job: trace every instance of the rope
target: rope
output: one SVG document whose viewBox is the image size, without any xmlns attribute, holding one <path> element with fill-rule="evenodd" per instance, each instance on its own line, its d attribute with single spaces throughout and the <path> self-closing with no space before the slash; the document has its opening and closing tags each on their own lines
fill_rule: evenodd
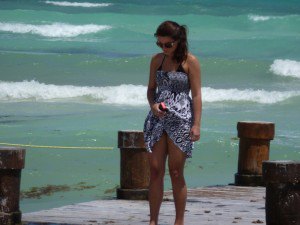
<svg viewBox="0 0 300 225">
<path fill-rule="evenodd" d="M 13 146 L 23 147 L 38 148 L 42 148 L 59 149 L 81 149 L 98 150 L 113 150 L 113 147 L 80 147 L 64 146 L 50 146 L 36 145 L 20 144 L 4 143 L 0 143 L 0 145 Z"/>
</svg>

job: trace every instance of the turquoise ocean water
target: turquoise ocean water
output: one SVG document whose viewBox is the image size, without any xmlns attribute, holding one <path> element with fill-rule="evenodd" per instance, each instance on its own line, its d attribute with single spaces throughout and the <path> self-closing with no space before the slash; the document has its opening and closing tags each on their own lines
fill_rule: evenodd
<svg viewBox="0 0 300 225">
<path fill-rule="evenodd" d="M 295 0 L 251 1 L 228 0 L 224 1 L 192 0 L 157 1 L 111 0 L 104 2 L 92 0 L 80 1 L 46 1 L 42 0 L 6 1 L 0 0 L 0 142 L 19 143 L 39 145 L 82 146 L 113 146 L 113 151 L 44 149 L 27 148 L 26 167 L 22 173 L 21 191 L 25 192 L 34 187 L 40 188 L 50 185 L 66 188 L 49 195 L 43 195 L 38 198 L 22 198 L 21 211 L 27 212 L 97 199 L 115 197 L 114 189 L 119 183 L 119 151 L 117 147 L 117 131 L 122 130 L 142 130 L 144 119 L 149 109 L 145 98 L 150 57 L 161 50 L 156 47 L 153 35 L 158 24 L 165 20 L 174 20 L 189 27 L 190 51 L 200 59 L 202 70 L 203 111 L 201 141 L 196 143 L 192 159 L 188 160 L 186 167 L 186 179 L 189 187 L 232 183 L 237 169 L 238 145 L 236 123 L 243 120 L 275 122 L 276 126 L 276 137 L 271 143 L 270 159 L 300 159 L 300 132 L 299 128 L 300 92 L 300 2 Z M 165 189 L 171 189 L 170 180 L 166 177 Z"/>
</svg>

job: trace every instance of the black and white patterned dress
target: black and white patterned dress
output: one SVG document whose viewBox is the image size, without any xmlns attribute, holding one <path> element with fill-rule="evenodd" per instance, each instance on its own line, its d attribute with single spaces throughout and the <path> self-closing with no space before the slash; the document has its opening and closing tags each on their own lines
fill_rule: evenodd
<svg viewBox="0 0 300 225">
<path fill-rule="evenodd" d="M 164 131 L 166 132 L 168 136 L 172 139 L 175 145 L 179 147 L 179 149 L 186 153 L 186 157 L 188 158 L 192 157 L 192 150 L 195 144 L 191 141 L 190 132 L 193 122 L 193 112 L 192 101 L 189 95 L 190 89 L 189 78 L 180 64 L 179 68 L 175 71 L 167 72 L 162 70 L 163 59 L 161 66 L 158 69 L 156 73 L 156 80 L 157 88 L 154 101 L 157 103 L 164 102 L 168 109 L 168 112 L 161 118 L 156 117 L 151 110 L 146 118 L 144 125 L 144 138 L 147 150 L 151 152 L 154 145 L 161 137 Z"/>
</svg>

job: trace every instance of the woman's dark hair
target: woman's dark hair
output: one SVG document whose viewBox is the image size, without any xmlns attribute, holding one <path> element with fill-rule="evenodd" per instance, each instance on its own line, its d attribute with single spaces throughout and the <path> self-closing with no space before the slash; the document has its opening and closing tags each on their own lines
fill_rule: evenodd
<svg viewBox="0 0 300 225">
<path fill-rule="evenodd" d="M 179 25 L 178 23 L 171 21 L 165 21 L 159 25 L 154 36 L 156 37 L 160 36 L 165 37 L 170 37 L 176 41 L 178 41 L 178 45 L 174 53 L 173 60 L 174 60 L 178 63 L 181 63 L 187 59 L 188 50 L 187 33 L 187 27 L 184 25 Z"/>
</svg>

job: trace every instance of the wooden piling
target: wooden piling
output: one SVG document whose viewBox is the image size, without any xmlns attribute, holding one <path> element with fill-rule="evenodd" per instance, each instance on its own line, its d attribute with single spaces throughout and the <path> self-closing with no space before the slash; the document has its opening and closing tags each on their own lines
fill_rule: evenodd
<svg viewBox="0 0 300 225">
<path fill-rule="evenodd" d="M 150 174 L 146 148 L 145 148 L 143 132 L 139 131 L 118 131 L 118 146 L 120 149 L 120 179 L 121 187 L 117 191 L 117 199 L 143 200 L 148 199 L 148 190 Z"/>
<path fill-rule="evenodd" d="M 21 212 L 19 208 L 20 193 L 21 171 L 24 167 L 25 161 L 25 154 L 26 150 L 21 148 L 11 147 L 0 147 L 0 199 L 1 197 L 0 204 L 0 225 L 17 225 L 21 224 Z"/>
<path fill-rule="evenodd" d="M 238 137 L 240 138 L 239 143 L 238 173 L 235 174 L 235 185 L 248 186 L 260 186 L 264 185 L 262 177 L 262 162 L 268 160 L 269 160 L 269 156 L 270 142 L 274 137 L 275 127 L 274 123 L 266 122 L 248 122 L 244 121 L 237 123 Z"/>
<path fill-rule="evenodd" d="M 266 215 L 266 221 L 267 225 L 296 225 L 300 224 L 300 161 L 267 161 L 263 162 L 263 178 L 266 184 L 266 201 L 265 205 Z"/>
</svg>

